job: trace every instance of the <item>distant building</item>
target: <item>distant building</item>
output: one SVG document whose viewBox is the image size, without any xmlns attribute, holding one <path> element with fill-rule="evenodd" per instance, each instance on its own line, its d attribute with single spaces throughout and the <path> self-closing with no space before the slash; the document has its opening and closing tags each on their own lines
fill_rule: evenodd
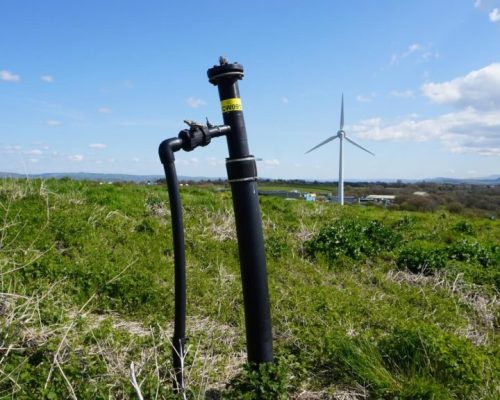
<svg viewBox="0 0 500 400">
<path fill-rule="evenodd" d="M 359 198 L 355 196 L 344 196 L 344 204 L 354 204 L 359 203 Z"/>
<path fill-rule="evenodd" d="M 376 203 L 383 204 L 387 205 L 392 203 L 395 200 L 396 196 L 394 195 L 369 195 L 365 197 L 360 199 L 361 204 L 362 203 Z"/>
<path fill-rule="evenodd" d="M 304 194 L 304 198 L 306 201 L 315 202 L 316 200 L 316 193 L 306 193 Z"/>
<path fill-rule="evenodd" d="M 259 195 L 264 196 L 271 196 L 283 198 L 288 199 L 299 199 L 301 196 L 300 192 L 296 191 L 297 190 L 287 191 L 267 191 L 259 190 Z"/>
<path fill-rule="evenodd" d="M 358 197 L 354 196 L 344 196 L 344 204 L 355 204 L 359 203 L 360 199 Z M 328 195 L 327 197 L 328 201 L 335 203 L 338 203 L 339 201 L 338 196 L 334 195 Z"/>
<path fill-rule="evenodd" d="M 428 193 L 424 191 L 417 191 L 413 193 L 413 195 L 422 196 L 428 196 Z"/>
</svg>

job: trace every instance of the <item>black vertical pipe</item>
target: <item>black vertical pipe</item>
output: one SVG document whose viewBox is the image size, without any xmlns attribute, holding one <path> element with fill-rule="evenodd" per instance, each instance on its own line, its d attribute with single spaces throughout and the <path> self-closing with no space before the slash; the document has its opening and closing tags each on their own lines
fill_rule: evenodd
<svg viewBox="0 0 500 400">
<path fill-rule="evenodd" d="M 174 139 L 166 140 L 160 144 L 159 151 L 160 158 L 164 168 L 168 191 L 171 212 L 172 228 L 174 251 L 174 285 L 175 311 L 174 322 L 173 347 L 172 352 L 175 377 L 174 385 L 177 391 L 184 391 L 184 384 L 182 360 L 185 354 L 186 330 L 186 278 L 184 233 L 181 201 L 173 151 L 179 150 L 182 142 L 180 139 Z"/>
<path fill-rule="evenodd" d="M 207 73 L 211 83 L 217 85 L 222 107 L 224 124 L 231 127 L 230 133 L 226 135 L 229 152 L 229 156 L 227 160 L 228 176 L 231 187 L 238 242 L 243 291 L 245 315 L 248 361 L 257 364 L 269 362 L 273 362 L 272 333 L 265 254 L 262 227 L 262 223 L 256 183 L 256 172 L 253 177 L 248 171 L 249 167 L 249 160 L 255 167 L 255 162 L 249 151 L 245 125 L 237 81 L 243 77 L 243 67 L 238 63 L 228 64 L 222 57 L 219 65 L 209 69 Z M 230 177 L 230 166 L 233 173 Z"/>
</svg>

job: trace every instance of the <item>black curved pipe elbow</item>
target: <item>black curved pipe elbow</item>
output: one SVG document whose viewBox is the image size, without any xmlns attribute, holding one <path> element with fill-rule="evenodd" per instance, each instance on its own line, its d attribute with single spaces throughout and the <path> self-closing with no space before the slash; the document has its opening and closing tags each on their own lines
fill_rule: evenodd
<svg viewBox="0 0 500 400">
<path fill-rule="evenodd" d="M 175 376 L 174 385 L 177 391 L 181 392 L 185 388 L 183 372 L 183 361 L 185 354 L 186 332 L 186 279 L 185 246 L 182 209 L 178 181 L 175 166 L 175 161 L 174 152 L 180 149 L 183 141 L 178 138 L 172 138 L 162 142 L 159 147 L 159 156 L 164 168 L 168 191 L 171 212 L 174 253 L 175 299 L 175 308 L 173 346 L 173 364 Z"/>
<path fill-rule="evenodd" d="M 212 137 L 217 137 L 229 133 L 231 128 L 227 125 L 217 126 L 202 126 L 193 124 L 190 129 L 181 131 L 177 138 L 171 138 L 163 141 L 160 145 L 158 150 L 160 159 L 163 164 L 168 192 L 171 212 L 174 253 L 174 267 L 175 307 L 173 345 L 173 364 L 175 377 L 174 386 L 177 392 L 182 392 L 185 388 L 183 372 L 183 363 L 185 354 L 186 332 L 186 274 L 185 245 L 182 210 L 178 180 L 176 172 L 174 152 L 181 150 L 190 151 L 199 146 L 205 146 L 209 144 Z"/>
</svg>

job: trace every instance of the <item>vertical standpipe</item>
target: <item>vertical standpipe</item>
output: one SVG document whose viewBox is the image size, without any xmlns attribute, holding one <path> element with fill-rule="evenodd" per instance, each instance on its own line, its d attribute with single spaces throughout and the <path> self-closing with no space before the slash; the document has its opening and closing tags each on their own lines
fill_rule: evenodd
<svg viewBox="0 0 500 400">
<path fill-rule="evenodd" d="M 218 87 L 224 123 L 230 126 L 231 130 L 227 137 L 229 156 L 226 160 L 228 177 L 231 187 L 238 242 L 243 291 L 246 331 L 248 362 L 257 364 L 273 362 L 272 334 L 266 264 L 261 216 L 256 183 L 257 176 L 255 160 L 249 151 L 241 100 L 237 81 L 243 78 L 243 66 L 237 63 L 229 63 L 221 57 L 220 64 L 206 71 L 210 82 Z"/>
</svg>

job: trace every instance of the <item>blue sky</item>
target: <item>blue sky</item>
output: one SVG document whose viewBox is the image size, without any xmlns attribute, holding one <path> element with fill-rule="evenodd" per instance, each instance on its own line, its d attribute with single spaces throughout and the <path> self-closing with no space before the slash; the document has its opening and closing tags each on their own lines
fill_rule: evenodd
<svg viewBox="0 0 500 400">
<path fill-rule="evenodd" d="M 307 155 L 303 153 L 338 130 L 341 92 L 345 97 L 346 133 L 376 154 L 375 158 L 350 145 L 345 146 L 345 179 L 467 177 L 500 174 L 500 0 L 338 1 L 127 1 L 50 1 L 0 1 L 0 170 L 20 173 L 59 172 L 112 172 L 142 174 L 162 174 L 157 154 L 158 143 L 183 129 L 183 119 L 222 121 L 216 88 L 209 84 L 205 72 L 222 55 L 245 66 L 245 77 L 240 86 L 251 152 L 261 158 L 259 176 L 279 178 L 336 179 L 338 172 L 338 143 L 334 141 Z M 208 147 L 177 155 L 179 175 L 224 177 L 225 139 L 217 139 Z"/>
</svg>

